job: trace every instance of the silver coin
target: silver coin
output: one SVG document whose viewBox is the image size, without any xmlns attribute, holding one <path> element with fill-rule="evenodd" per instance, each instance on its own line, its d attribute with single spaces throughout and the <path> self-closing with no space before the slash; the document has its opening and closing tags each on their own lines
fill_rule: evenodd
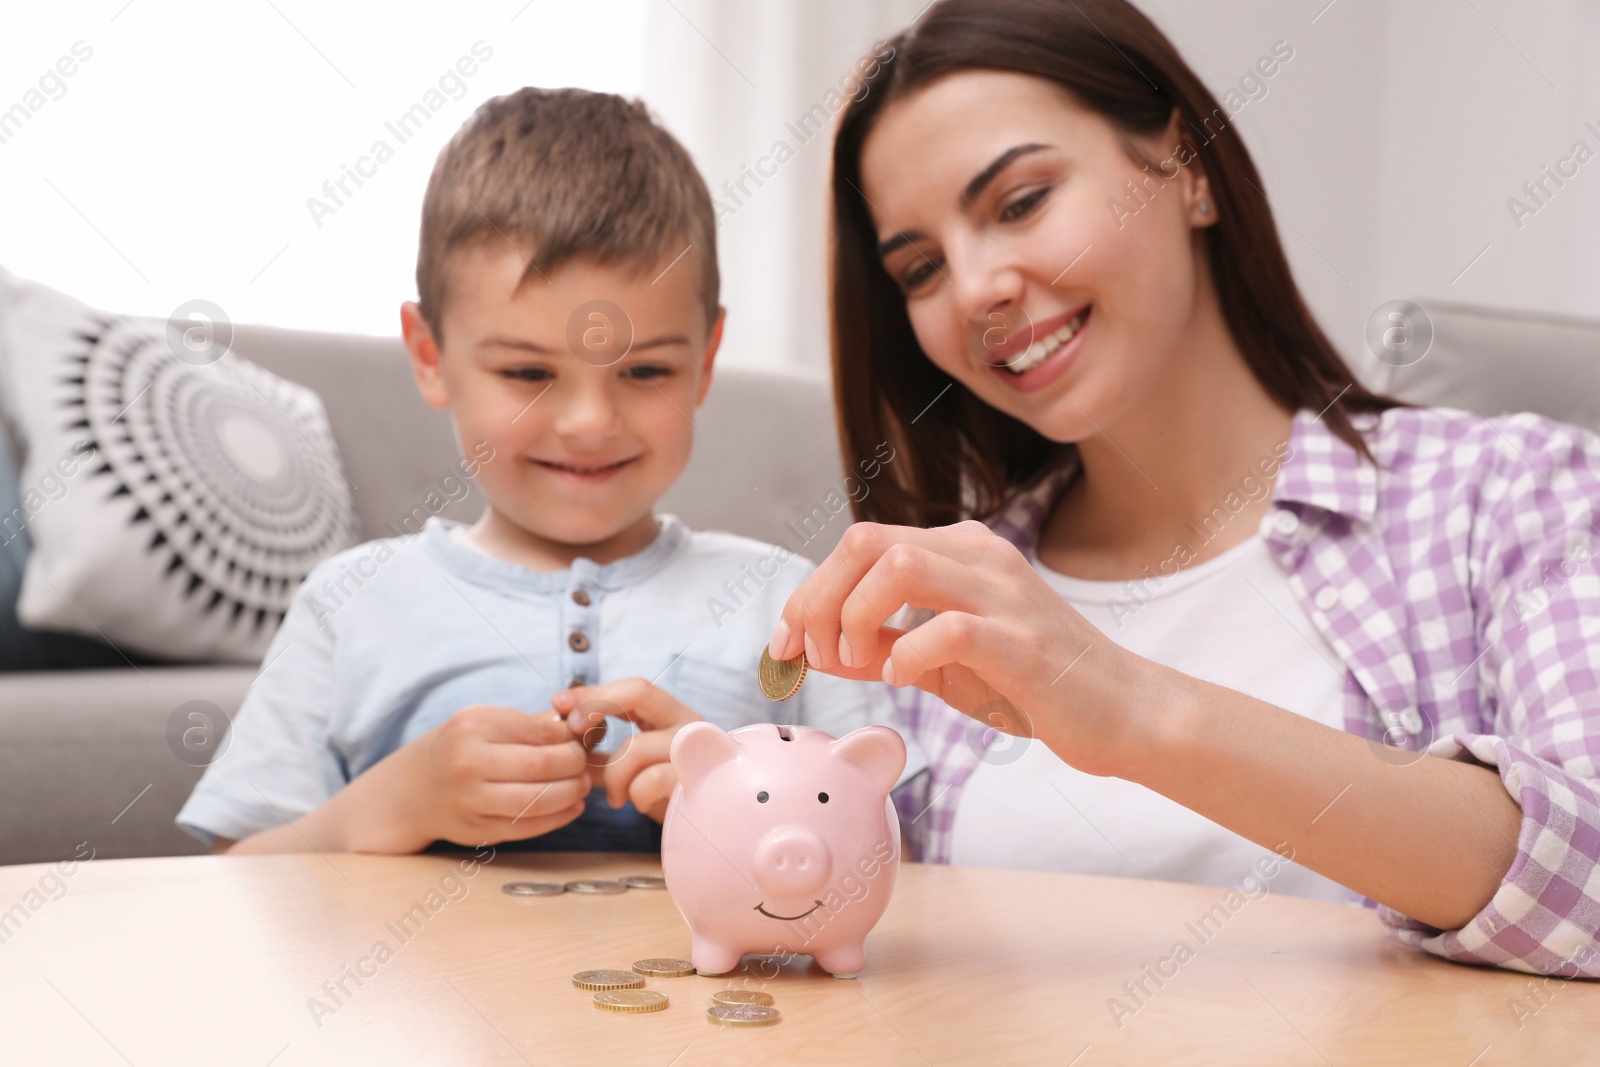
<svg viewBox="0 0 1600 1067">
<path fill-rule="evenodd" d="M 578 880 L 565 883 L 564 890 L 571 892 L 593 894 L 616 894 L 626 892 L 627 886 L 618 881 L 598 880 Z"/>
<path fill-rule="evenodd" d="M 666 889 L 666 883 L 664 877 L 655 875 L 629 875 L 619 879 L 620 883 L 626 887 L 640 889 Z"/>
<path fill-rule="evenodd" d="M 530 882 L 513 882 L 502 885 L 503 892 L 511 895 L 530 896 L 549 896 L 560 895 L 566 891 L 566 887 L 556 883 Z"/>
</svg>

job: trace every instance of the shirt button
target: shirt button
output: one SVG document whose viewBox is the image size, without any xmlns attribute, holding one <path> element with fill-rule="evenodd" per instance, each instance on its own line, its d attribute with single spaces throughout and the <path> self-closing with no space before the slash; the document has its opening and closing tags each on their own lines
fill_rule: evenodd
<svg viewBox="0 0 1600 1067">
<path fill-rule="evenodd" d="M 586 677 L 582 674 L 578 674 L 573 676 L 567 687 L 570 688 L 575 688 L 584 685 L 586 681 Z"/>
<path fill-rule="evenodd" d="M 1317 608 L 1324 611 L 1330 611 L 1340 600 L 1339 590 L 1333 586 L 1325 586 L 1316 593 L 1314 601 Z"/>
<path fill-rule="evenodd" d="M 584 589 L 574 589 L 571 595 L 573 601 L 578 604 L 583 606 L 587 606 L 591 604 L 591 597 Z"/>
<path fill-rule="evenodd" d="M 570 648 L 580 653 L 586 651 L 589 647 L 589 640 L 584 632 L 575 630 L 569 634 L 568 642 Z"/>
<path fill-rule="evenodd" d="M 1273 523 L 1276 531 L 1285 536 L 1292 536 L 1300 528 L 1300 519 L 1294 512 L 1285 509 L 1276 511 L 1273 515 Z"/>
</svg>

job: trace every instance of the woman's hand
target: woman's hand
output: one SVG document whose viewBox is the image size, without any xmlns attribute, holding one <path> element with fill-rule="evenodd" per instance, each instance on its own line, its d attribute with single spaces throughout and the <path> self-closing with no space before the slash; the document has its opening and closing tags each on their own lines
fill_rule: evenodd
<svg viewBox="0 0 1600 1067">
<path fill-rule="evenodd" d="M 671 741 L 679 729 L 688 723 L 701 720 L 701 716 L 661 688 L 642 678 L 633 677 L 591 686 L 577 686 L 552 695 L 552 705 L 558 713 L 564 714 L 573 737 L 582 741 L 584 748 L 590 750 L 603 734 L 605 716 L 615 716 L 638 724 L 643 730 L 629 737 L 617 751 L 608 754 L 589 752 L 588 761 L 606 789 L 609 806 L 619 808 L 631 800 L 635 808 L 657 822 L 664 821 L 666 809 L 677 780 L 668 758 Z"/>
<path fill-rule="evenodd" d="M 1158 672 L 1105 637 L 1046 584 L 1017 548 L 974 519 L 946 527 L 926 529 L 861 522 L 849 527 L 837 548 L 789 597 L 768 648 L 774 657 L 789 660 L 804 650 L 810 667 L 843 677 L 917 685 L 974 718 L 1007 733 L 1038 737 L 1068 763 L 1091 774 L 1117 774 L 1137 753 L 1143 724 L 1134 718 L 1153 714 Z M 905 602 L 938 613 L 911 632 L 884 625 Z"/>
</svg>

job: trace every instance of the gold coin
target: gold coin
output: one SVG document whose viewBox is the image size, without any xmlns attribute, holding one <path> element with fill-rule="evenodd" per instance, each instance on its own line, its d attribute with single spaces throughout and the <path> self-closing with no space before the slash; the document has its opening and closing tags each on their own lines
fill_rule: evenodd
<svg viewBox="0 0 1600 1067">
<path fill-rule="evenodd" d="M 759 661 L 758 676 L 761 689 L 768 698 L 777 701 L 786 700 L 795 694 L 801 686 L 808 665 L 803 653 L 795 659 L 779 661 L 772 658 L 768 649 L 763 647 Z"/>
<path fill-rule="evenodd" d="M 645 983 L 642 976 L 631 971 L 605 969 L 578 972 L 572 976 L 572 983 L 579 989 L 592 990 L 612 990 L 643 987 Z"/>
<path fill-rule="evenodd" d="M 596 1008 L 617 1013 L 644 1013 L 664 1010 L 668 1005 L 668 998 L 663 994 L 655 991 L 638 989 L 623 989 L 597 992 L 592 1000 Z"/>
<path fill-rule="evenodd" d="M 735 1004 L 731 1005 L 714 1005 L 707 1010 L 708 1021 L 716 1025 L 731 1027 L 756 1027 L 773 1025 L 779 1021 L 780 1013 L 773 1007 L 749 1004 Z"/>
<path fill-rule="evenodd" d="M 712 1005 L 736 1005 L 741 1004 L 769 1007 L 776 1003 L 771 995 L 760 991 L 731 989 L 718 991 L 711 996 Z"/>
<path fill-rule="evenodd" d="M 639 974 L 654 977 L 679 977 L 695 974 L 696 970 L 691 961 L 674 958 L 648 958 L 633 963 L 633 970 Z"/>
</svg>

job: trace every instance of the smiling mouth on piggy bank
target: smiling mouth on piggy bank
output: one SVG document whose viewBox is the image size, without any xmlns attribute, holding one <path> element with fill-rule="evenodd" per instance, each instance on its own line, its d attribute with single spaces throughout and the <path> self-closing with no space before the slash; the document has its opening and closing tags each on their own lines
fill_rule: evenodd
<svg viewBox="0 0 1600 1067">
<path fill-rule="evenodd" d="M 823 906 L 822 900 L 814 900 L 814 907 L 799 915 L 788 917 L 777 915 L 768 911 L 764 907 L 764 902 L 755 906 L 755 910 L 768 917 L 783 921 L 792 921 L 804 918 Z"/>
</svg>

